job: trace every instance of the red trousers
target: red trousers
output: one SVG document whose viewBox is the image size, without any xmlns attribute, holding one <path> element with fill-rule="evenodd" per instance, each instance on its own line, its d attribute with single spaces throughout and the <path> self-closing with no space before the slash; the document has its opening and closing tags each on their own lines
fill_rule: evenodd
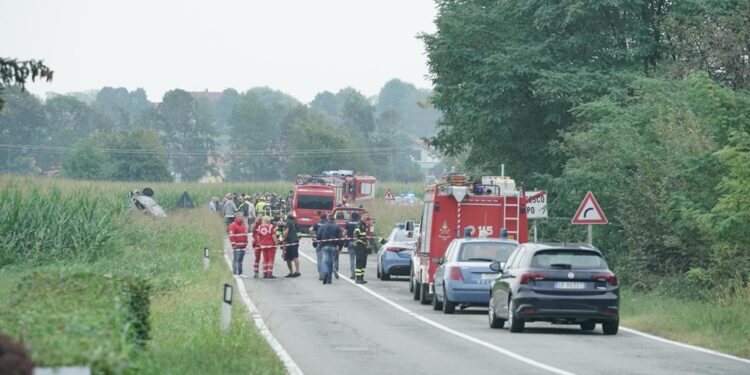
<svg viewBox="0 0 750 375">
<path fill-rule="evenodd" d="M 262 252 L 260 247 L 254 247 L 256 246 L 253 247 L 254 253 L 254 258 L 253 269 L 254 273 L 258 273 L 259 271 L 259 265 L 261 258 L 261 254 Z"/>
<path fill-rule="evenodd" d="M 275 247 L 262 247 L 263 263 L 263 274 L 268 276 L 272 275 L 275 255 L 276 250 Z"/>
</svg>

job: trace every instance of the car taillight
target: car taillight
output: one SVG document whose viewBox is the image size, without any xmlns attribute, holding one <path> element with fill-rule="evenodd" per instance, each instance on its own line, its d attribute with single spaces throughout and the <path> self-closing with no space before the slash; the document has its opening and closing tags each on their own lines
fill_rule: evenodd
<svg viewBox="0 0 750 375">
<path fill-rule="evenodd" d="M 459 267 L 452 267 L 450 268 L 450 272 L 449 274 L 450 280 L 459 281 L 463 281 L 463 276 Z"/>
<path fill-rule="evenodd" d="M 547 276 L 547 275 L 540 273 L 525 273 L 520 276 L 520 284 L 526 284 L 531 280 L 543 280 L 548 277 Z"/>
<path fill-rule="evenodd" d="M 407 249 L 397 247 L 388 247 L 387 246 L 386 251 L 393 252 L 400 252 Z"/>
<path fill-rule="evenodd" d="M 592 277 L 595 280 L 599 281 L 606 282 L 613 286 L 617 286 L 618 284 L 618 278 L 614 275 L 607 274 L 604 274 L 600 275 L 596 275 Z"/>
</svg>

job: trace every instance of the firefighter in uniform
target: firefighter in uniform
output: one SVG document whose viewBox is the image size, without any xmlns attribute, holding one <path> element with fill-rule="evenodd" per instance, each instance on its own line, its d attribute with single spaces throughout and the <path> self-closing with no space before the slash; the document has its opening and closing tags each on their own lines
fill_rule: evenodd
<svg viewBox="0 0 750 375">
<path fill-rule="evenodd" d="M 367 229 L 364 221 L 360 221 L 358 227 L 354 231 L 356 259 L 356 267 L 355 272 L 357 284 L 363 284 L 368 283 L 364 279 L 367 256 Z"/>
</svg>

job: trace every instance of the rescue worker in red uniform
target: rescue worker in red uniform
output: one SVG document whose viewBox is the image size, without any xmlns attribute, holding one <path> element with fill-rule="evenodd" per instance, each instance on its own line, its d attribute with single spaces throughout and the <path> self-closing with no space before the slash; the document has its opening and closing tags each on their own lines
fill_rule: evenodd
<svg viewBox="0 0 750 375">
<path fill-rule="evenodd" d="M 276 230 L 274 226 L 270 222 L 271 218 L 265 215 L 262 219 L 262 224 L 256 228 L 256 239 L 263 258 L 263 279 L 273 279 L 277 278 L 273 274 L 273 267 L 276 248 L 274 237 Z"/>
<path fill-rule="evenodd" d="M 242 264 L 248 243 L 247 228 L 244 223 L 244 217 L 241 215 L 237 215 L 232 223 L 228 227 L 229 235 L 229 241 L 233 251 L 233 260 L 232 267 L 234 275 L 244 278 L 248 277 L 242 273 Z"/>
<path fill-rule="evenodd" d="M 255 221 L 252 226 L 251 232 L 252 232 L 253 243 L 252 245 L 254 252 L 254 261 L 253 266 L 254 278 L 259 278 L 259 266 L 262 252 L 259 244 L 258 235 L 258 229 L 262 224 L 262 216 L 258 215 Z"/>
</svg>

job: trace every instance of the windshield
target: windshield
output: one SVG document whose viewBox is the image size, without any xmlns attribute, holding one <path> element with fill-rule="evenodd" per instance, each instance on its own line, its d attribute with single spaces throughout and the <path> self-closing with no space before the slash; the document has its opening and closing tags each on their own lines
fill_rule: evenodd
<svg viewBox="0 0 750 375">
<path fill-rule="evenodd" d="M 300 209 L 328 210 L 332 210 L 334 198 L 331 196 L 302 195 L 301 195 L 297 195 L 297 208 Z"/>
<path fill-rule="evenodd" d="M 398 229 L 393 231 L 391 235 L 390 241 L 393 242 L 415 242 L 416 240 L 416 234 L 413 232 L 408 232 L 405 230 L 398 230 Z"/>
<path fill-rule="evenodd" d="M 560 269 L 596 269 L 607 268 L 606 264 L 600 255 L 596 253 L 588 251 L 568 250 L 550 250 L 538 252 L 532 257 L 531 268 L 537 268 Z"/>
<path fill-rule="evenodd" d="M 458 256 L 457 261 L 482 261 L 489 262 L 498 261 L 502 262 L 506 261 L 513 251 L 516 249 L 517 245 L 511 243 L 489 242 L 480 242 L 478 243 L 466 243 L 461 248 Z"/>
</svg>

